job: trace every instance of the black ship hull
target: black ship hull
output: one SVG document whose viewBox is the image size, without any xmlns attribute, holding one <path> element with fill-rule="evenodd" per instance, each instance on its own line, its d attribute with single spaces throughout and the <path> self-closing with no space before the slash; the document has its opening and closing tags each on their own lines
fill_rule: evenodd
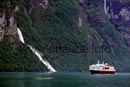
<svg viewBox="0 0 130 87">
<path fill-rule="evenodd" d="M 92 73 L 90 74 L 115 74 L 115 71 L 110 71 L 106 70 L 108 71 L 102 70 L 88 70 Z"/>
</svg>

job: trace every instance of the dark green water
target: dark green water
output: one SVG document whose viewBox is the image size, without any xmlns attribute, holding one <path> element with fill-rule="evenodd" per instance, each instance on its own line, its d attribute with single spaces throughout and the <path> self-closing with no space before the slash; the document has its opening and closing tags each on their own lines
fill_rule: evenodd
<svg viewBox="0 0 130 87">
<path fill-rule="evenodd" d="M 0 73 L 0 87 L 130 87 L 130 73 L 117 73 L 114 75 L 103 75 L 95 74 L 97 75 L 92 75 L 89 73 Z"/>
</svg>

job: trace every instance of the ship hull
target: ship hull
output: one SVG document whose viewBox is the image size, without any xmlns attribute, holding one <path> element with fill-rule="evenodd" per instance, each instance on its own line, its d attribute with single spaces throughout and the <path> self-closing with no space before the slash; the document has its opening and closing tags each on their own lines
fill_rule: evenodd
<svg viewBox="0 0 130 87">
<path fill-rule="evenodd" d="M 115 74 L 115 71 L 111 71 L 99 70 L 88 70 L 92 73 L 90 74 Z"/>
</svg>

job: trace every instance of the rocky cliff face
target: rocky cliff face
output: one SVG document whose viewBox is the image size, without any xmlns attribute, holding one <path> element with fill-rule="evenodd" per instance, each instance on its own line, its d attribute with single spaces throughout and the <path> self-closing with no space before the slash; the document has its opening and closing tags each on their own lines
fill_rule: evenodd
<svg viewBox="0 0 130 87">
<path fill-rule="evenodd" d="M 119 39 L 123 40 L 123 41 L 128 48 L 129 48 L 130 40 L 129 30 L 130 24 L 130 2 L 125 0 L 99 0 L 101 1 L 94 0 L 88 1 L 90 0 L 79 0 L 79 3 L 81 7 L 85 10 L 84 16 L 87 22 L 90 26 L 91 27 L 95 27 L 96 31 L 98 31 L 97 27 L 98 28 L 105 28 L 103 27 L 107 26 L 106 23 L 108 24 L 112 24 L 113 26 L 114 28 L 115 26 L 115 31 L 119 32 L 120 34 L 118 35 Z M 117 43 L 112 43 L 115 41 L 106 41 L 103 39 L 104 41 L 102 42 L 101 38 L 100 41 L 102 44 L 106 44 L 104 43 L 108 42 L 110 46 L 114 46 L 114 44 L 118 46 Z M 107 37 L 105 38 L 111 38 L 113 37 L 114 39 L 114 33 L 113 36 Z M 87 8 L 87 12 L 86 10 Z M 105 31 L 107 31 L 106 29 Z M 108 34 L 107 32 L 106 34 Z"/>
<path fill-rule="evenodd" d="M 18 45 L 19 40 L 17 32 L 17 27 L 16 20 L 14 18 L 14 8 L 13 10 L 12 5 L 10 1 L 5 2 L 6 1 L 1 2 L 1 5 L 4 7 L 0 8 L 4 10 L 0 12 L 0 16 L 1 14 L 0 19 L 0 23 L 1 21 L 0 26 L 1 24 L 0 29 L 1 34 L 0 37 L 0 41 L 4 39 L 2 38 L 8 37 L 10 41 L 11 45 L 12 43 L 13 48 L 16 48 L 17 43 Z"/>
<path fill-rule="evenodd" d="M 2 40 L 4 35 L 4 31 L 5 29 L 4 30 L 5 26 L 4 28 L 5 24 L 4 25 L 5 21 L 5 14 L 1 13 L 0 16 L 0 40 Z"/>
<path fill-rule="evenodd" d="M 130 25 L 130 2 L 123 2 L 123 0 L 119 0 L 121 1 L 108 1 L 107 3 L 108 13 L 108 17 L 112 23 L 113 24 L 114 24 L 118 32 L 120 32 L 120 34 L 123 40 L 127 47 L 130 47 L 130 27 L 129 29 Z"/>
<path fill-rule="evenodd" d="M 47 69 L 38 59 L 26 45 L 22 45 L 20 42 L 17 29 L 18 28 L 16 19 L 16 15 L 15 15 L 20 9 L 18 4 L 15 4 L 18 2 L 14 0 L 3 0 L 1 1 L 0 2 L 0 72 L 5 71 L 3 72 L 14 71 L 12 72 L 17 71 L 47 71 Z"/>
</svg>

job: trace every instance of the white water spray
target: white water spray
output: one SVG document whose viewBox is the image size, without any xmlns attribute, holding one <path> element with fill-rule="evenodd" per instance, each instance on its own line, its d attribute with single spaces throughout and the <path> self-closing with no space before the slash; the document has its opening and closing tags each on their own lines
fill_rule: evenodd
<svg viewBox="0 0 130 87">
<path fill-rule="evenodd" d="M 24 44 L 25 44 L 25 42 L 22 34 L 20 29 L 18 27 L 17 30 L 20 41 Z"/>
<path fill-rule="evenodd" d="M 107 9 L 107 2 L 108 1 L 104 0 L 104 9 L 106 16 L 108 14 Z"/>
<path fill-rule="evenodd" d="M 56 72 L 56 70 L 51 66 L 49 62 L 41 57 L 41 53 L 34 48 L 30 45 L 27 46 L 31 48 L 29 49 L 31 49 L 34 54 L 35 52 L 35 54 L 43 64 L 47 66 L 48 69 L 52 72 Z"/>
<path fill-rule="evenodd" d="M 41 53 L 34 48 L 30 45 L 27 46 L 32 50 L 32 51 L 39 59 L 50 71 L 51 72 L 56 72 L 56 70 L 51 66 L 49 62 L 41 57 Z M 24 45 L 25 43 L 21 30 L 18 28 L 17 29 L 18 35 L 20 40 Z"/>
</svg>

